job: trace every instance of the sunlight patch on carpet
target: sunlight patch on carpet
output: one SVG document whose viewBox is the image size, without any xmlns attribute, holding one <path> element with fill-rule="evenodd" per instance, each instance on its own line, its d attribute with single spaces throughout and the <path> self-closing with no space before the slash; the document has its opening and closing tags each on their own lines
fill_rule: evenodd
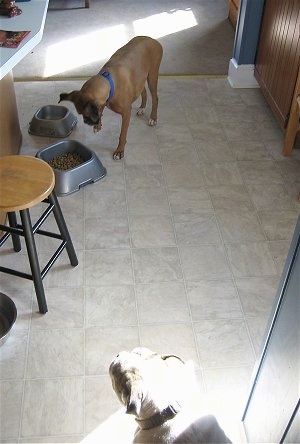
<svg viewBox="0 0 300 444">
<path fill-rule="evenodd" d="M 89 64 L 98 60 L 106 60 L 121 46 L 127 42 L 128 38 L 125 25 L 119 25 L 96 31 L 75 37 L 75 38 L 63 40 L 48 47 L 47 50 L 44 73 L 44 77 L 48 77 L 60 73 L 66 72 L 72 69 Z M 114 36 L 113 40 L 110 36 Z M 99 64 L 99 69 L 102 67 Z"/>
<path fill-rule="evenodd" d="M 198 25 L 191 8 L 185 10 L 173 10 L 150 16 L 136 20 L 127 25 L 123 24 L 106 28 L 99 31 L 95 31 L 69 39 L 65 39 L 57 43 L 51 45 L 47 47 L 45 66 L 43 77 L 48 77 L 67 72 L 73 69 L 99 61 L 99 70 L 103 62 L 107 60 L 114 52 L 126 43 L 129 39 L 128 27 L 134 30 L 134 35 L 147 35 L 154 38 L 157 38 L 176 33 Z"/>
<path fill-rule="evenodd" d="M 192 27 L 197 26 L 197 22 L 193 13 L 191 9 L 185 10 L 176 10 L 168 12 L 164 12 L 159 14 L 152 15 L 148 17 L 140 19 L 134 21 L 133 24 L 135 35 L 147 35 L 154 38 L 158 38 L 191 28 Z"/>
</svg>

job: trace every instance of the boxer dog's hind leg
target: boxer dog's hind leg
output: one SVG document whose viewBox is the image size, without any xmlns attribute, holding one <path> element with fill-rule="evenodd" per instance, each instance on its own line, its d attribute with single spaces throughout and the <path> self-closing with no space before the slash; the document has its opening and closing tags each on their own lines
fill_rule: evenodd
<svg viewBox="0 0 300 444">
<path fill-rule="evenodd" d="M 156 125 L 157 121 L 158 98 L 157 90 L 158 84 L 158 71 L 154 70 L 151 72 L 149 72 L 148 77 L 148 84 L 151 95 L 152 101 L 152 107 L 150 116 L 149 125 L 152 126 Z"/>
</svg>

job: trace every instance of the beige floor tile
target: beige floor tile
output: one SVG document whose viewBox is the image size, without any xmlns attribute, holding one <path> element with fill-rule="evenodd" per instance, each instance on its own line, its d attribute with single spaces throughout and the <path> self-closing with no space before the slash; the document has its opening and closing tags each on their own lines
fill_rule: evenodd
<svg viewBox="0 0 300 444">
<path fill-rule="evenodd" d="M 239 171 L 237 162 L 218 162 L 214 163 L 204 164 L 203 167 L 206 185 L 212 187 L 212 186 L 227 185 L 242 185 L 243 183 L 242 177 Z"/>
<path fill-rule="evenodd" d="M 121 191 L 113 189 L 111 190 L 101 190 L 101 192 L 96 188 L 90 189 L 88 196 L 86 193 L 85 206 L 85 213 L 86 217 L 100 217 L 104 215 L 108 217 L 118 217 L 122 218 L 126 217 L 126 212 L 125 197 L 124 190 Z"/>
<path fill-rule="evenodd" d="M 85 237 L 85 250 L 93 250 L 109 248 L 129 248 L 130 244 L 129 230 L 127 218 L 125 218 L 114 216 L 104 216 L 100 217 L 90 217 L 85 219 L 84 231 Z"/>
<path fill-rule="evenodd" d="M 268 184 L 276 183 L 275 184 L 283 184 L 283 178 L 278 168 L 273 160 L 248 160 L 246 161 L 239 161 L 238 166 L 240 173 L 245 183 L 263 184 L 267 183 Z"/>
<path fill-rule="evenodd" d="M 162 215 L 169 216 L 169 207 L 165 190 L 157 187 L 152 188 L 148 188 L 146 192 L 143 188 L 133 189 L 128 190 L 127 194 L 128 200 L 128 210 L 130 216 L 139 215 L 151 216 L 152 215 Z"/>
<path fill-rule="evenodd" d="M 126 147 L 126 153 L 125 162 L 126 166 L 133 165 L 160 165 L 159 157 L 158 148 L 156 141 L 153 143 L 146 143 L 146 142 L 142 144 L 138 143 L 132 143 L 129 141 Z M 149 126 L 149 132 L 151 129 Z"/>
<path fill-rule="evenodd" d="M 226 248 L 232 271 L 235 277 L 273 276 L 277 274 L 273 258 L 269 250 L 268 243 L 263 241 L 259 242 L 232 244 L 227 244 Z"/>
<path fill-rule="evenodd" d="M 297 210 L 293 211 L 284 210 L 286 211 L 259 211 L 258 215 L 263 229 L 266 234 L 268 240 L 285 240 L 290 241 L 294 232 L 295 227 L 298 214 Z"/>
<path fill-rule="evenodd" d="M 271 311 L 275 298 L 277 290 L 279 278 L 278 276 L 270 277 L 266 276 L 262 277 L 236 278 L 235 281 L 244 312 L 246 316 L 259 316 L 263 314 L 268 315 Z"/>
<path fill-rule="evenodd" d="M 226 185 L 222 186 L 210 187 L 208 188 L 212 201 L 214 209 L 223 209 L 227 210 L 236 209 L 246 209 L 253 210 L 253 205 L 251 197 L 246 188 L 242 185 Z"/>
<path fill-rule="evenodd" d="M 226 140 L 222 141 L 212 141 L 198 142 L 197 146 L 199 157 L 201 161 L 206 163 L 215 162 L 230 162 L 235 160 L 231 146 Z"/>
<path fill-rule="evenodd" d="M 155 187 L 162 188 L 164 185 L 164 180 L 162 170 L 162 165 L 126 165 L 125 171 L 125 175 L 126 185 L 129 190 L 135 190 L 143 187 L 145 194 L 147 189 L 157 188 Z"/>
<path fill-rule="evenodd" d="M 205 279 L 214 279 L 227 278 L 231 276 L 229 266 L 222 245 L 201 245 L 201 247 L 197 246 L 184 246 L 180 247 L 180 254 L 184 276 L 187 281 L 197 281 Z"/>
<path fill-rule="evenodd" d="M 168 195 L 171 211 L 174 216 L 176 215 L 187 214 L 193 215 L 202 214 L 207 212 L 211 212 L 213 208 L 209 193 L 204 187 L 186 188 L 181 187 L 177 188 L 170 188 L 168 191 Z"/>
<path fill-rule="evenodd" d="M 28 339 L 28 330 L 22 330 L 12 329 L 6 341 L 2 346 L 0 350 L 0 373 L 1 379 L 20 379 L 24 378 L 26 361 L 26 355 Z"/>
<path fill-rule="evenodd" d="M 267 160 L 271 157 L 264 143 L 260 141 L 234 141 L 230 142 L 229 146 L 237 161 L 246 161 L 263 160 Z"/>
<path fill-rule="evenodd" d="M 258 219 L 256 215 L 253 211 L 247 210 L 235 209 L 230 210 L 216 210 L 216 218 L 218 222 L 220 229 L 222 237 L 225 243 L 236 243 L 246 241 L 260 241 L 265 240 L 265 236 Z"/>
<path fill-rule="evenodd" d="M 187 292 L 192 318 L 194 322 L 200 321 L 203 319 L 209 319 L 242 318 L 242 312 L 239 299 L 234 285 L 231 280 L 218 280 L 212 281 L 204 280 L 196 283 L 187 283 Z"/>
<path fill-rule="evenodd" d="M 21 437 L 31 437 L 47 435 L 55 435 L 78 434 L 83 433 L 83 411 L 84 413 L 83 396 L 84 382 L 82 377 L 70 377 L 66 378 L 44 379 L 29 380 L 25 382 L 25 387 L 22 422 L 21 431 Z"/>
<path fill-rule="evenodd" d="M 204 186 L 204 177 L 203 168 L 198 164 L 191 165 L 191 164 L 186 162 L 184 163 L 173 164 L 172 162 L 164 162 L 164 170 L 166 179 L 166 183 L 169 188 L 200 188 Z"/>
<path fill-rule="evenodd" d="M 175 240 L 173 224 L 170 216 L 158 215 L 151 216 L 143 215 L 134 215 L 130 217 L 130 234 L 133 248 L 154 247 L 175 246 Z"/>
<path fill-rule="evenodd" d="M 272 183 L 267 185 L 269 186 L 258 184 L 248 184 L 247 188 L 253 202 L 257 210 L 262 211 L 271 211 L 292 210 L 295 204 L 294 203 L 286 191 L 286 190 L 282 184 L 274 184 Z"/>
<path fill-rule="evenodd" d="M 31 378 L 39 378 L 44 377 L 49 378 L 56 377 L 79 376 L 83 375 L 84 369 L 84 335 L 82 329 L 59 328 L 61 329 L 50 329 L 44 330 L 40 329 L 37 334 L 32 334 L 29 339 L 26 377 Z"/>
<path fill-rule="evenodd" d="M 188 143 L 184 141 L 179 142 L 175 142 L 172 140 L 171 142 L 167 141 L 159 144 L 159 156 L 161 161 L 163 165 L 166 163 L 178 164 L 182 163 L 195 164 L 198 160 L 198 156 L 196 148 L 195 143 Z"/>
<path fill-rule="evenodd" d="M 158 145 L 163 144 L 167 142 L 168 144 L 181 142 L 193 144 L 193 138 L 190 129 L 183 122 L 181 125 L 167 124 L 157 127 L 157 131 Z"/>
<path fill-rule="evenodd" d="M 131 285 L 116 285 L 91 287 L 85 287 L 85 321 L 86 327 L 99 327 L 122 326 L 137 325 L 136 303 L 134 291 L 134 287 Z"/>
<path fill-rule="evenodd" d="M 254 356 L 244 320 L 240 319 L 230 319 L 224 320 L 220 319 L 210 320 L 203 320 L 195 323 L 195 332 L 201 367 L 206 368 L 254 365 Z"/>
<path fill-rule="evenodd" d="M 35 329 L 76 328 L 82 328 L 84 323 L 84 287 L 68 288 L 63 289 L 59 287 L 60 288 L 46 288 L 46 296 L 48 308 L 48 314 L 42 315 L 38 312 L 32 313 L 31 329 Z"/>
<path fill-rule="evenodd" d="M 188 214 L 176 215 L 174 217 L 174 224 L 178 245 L 190 245 L 215 244 L 219 244 L 221 240 L 214 213 L 201 215 L 192 215 Z"/>
<path fill-rule="evenodd" d="M 220 143 L 227 141 L 225 132 L 221 125 L 221 124 L 212 123 L 202 122 L 204 123 L 188 124 L 193 137 L 198 143 L 203 142 L 207 142 L 211 143 L 215 142 Z"/>
<path fill-rule="evenodd" d="M 179 261 L 178 251 L 176 247 L 162 247 L 160 248 L 141 248 L 133 250 L 133 264 L 136 283 L 148 283 L 161 282 L 178 281 L 182 280 L 182 273 Z"/>
<path fill-rule="evenodd" d="M 10 381 L 0 381 L 1 409 L 1 421 L 0 436 L 1 442 L 17 442 L 19 435 L 19 431 L 21 411 L 23 388 L 23 380 L 12 380 Z"/>
<path fill-rule="evenodd" d="M 168 282 L 169 283 L 138 284 L 136 287 L 138 314 L 140 324 L 153 324 L 185 322 L 190 322 L 190 318 L 189 309 L 186 298 L 184 285 L 182 283 Z"/>
<path fill-rule="evenodd" d="M 127 249 L 122 249 L 116 250 L 100 250 L 86 251 L 85 256 L 85 285 L 89 286 L 106 285 L 111 285 L 112 282 L 117 282 L 120 284 L 133 284 L 133 279 L 132 272 L 130 251 Z"/>
</svg>

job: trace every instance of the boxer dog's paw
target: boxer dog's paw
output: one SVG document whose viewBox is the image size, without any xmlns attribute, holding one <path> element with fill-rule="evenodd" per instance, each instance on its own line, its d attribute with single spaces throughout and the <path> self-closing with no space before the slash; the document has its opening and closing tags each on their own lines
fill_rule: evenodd
<svg viewBox="0 0 300 444">
<path fill-rule="evenodd" d="M 149 126 L 155 126 L 157 124 L 157 120 L 151 119 L 149 121 Z"/>
<path fill-rule="evenodd" d="M 137 116 L 142 116 L 144 114 L 145 108 L 140 107 L 137 111 Z"/>
<path fill-rule="evenodd" d="M 124 152 L 121 152 L 116 150 L 113 155 L 113 159 L 116 160 L 121 160 L 124 156 Z"/>
<path fill-rule="evenodd" d="M 93 132 L 96 133 L 100 131 L 102 127 L 102 125 L 103 124 L 99 123 L 95 125 L 93 125 Z"/>
</svg>

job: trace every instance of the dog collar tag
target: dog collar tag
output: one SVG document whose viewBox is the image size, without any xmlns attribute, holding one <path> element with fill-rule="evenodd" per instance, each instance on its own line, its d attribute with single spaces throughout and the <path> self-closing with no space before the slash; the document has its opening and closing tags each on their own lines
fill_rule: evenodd
<svg viewBox="0 0 300 444">
<path fill-rule="evenodd" d="M 107 102 L 108 104 L 111 100 L 114 94 L 115 87 L 114 86 L 114 82 L 109 72 L 105 71 L 99 73 L 107 79 L 110 85 L 110 91 L 109 96 L 107 100 Z"/>
<path fill-rule="evenodd" d="M 176 401 L 172 402 L 174 403 L 168 405 L 165 409 L 161 411 L 156 413 L 151 417 L 146 419 L 142 419 L 136 418 L 135 419 L 141 429 L 147 430 L 152 428 L 157 427 L 163 424 L 167 421 L 175 417 L 180 410 L 181 408 L 180 404 Z"/>
</svg>

